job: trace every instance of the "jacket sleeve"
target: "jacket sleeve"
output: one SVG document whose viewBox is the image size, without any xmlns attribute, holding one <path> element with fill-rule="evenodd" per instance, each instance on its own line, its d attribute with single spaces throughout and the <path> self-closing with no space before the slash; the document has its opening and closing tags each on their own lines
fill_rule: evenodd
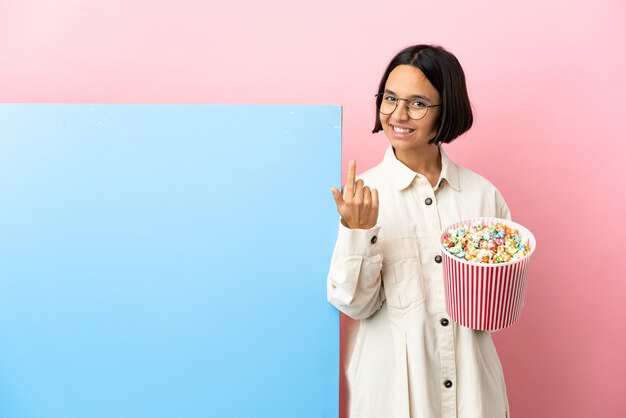
<svg viewBox="0 0 626 418">
<path fill-rule="evenodd" d="M 509 208 L 502 195 L 497 189 L 496 192 L 496 203 L 497 217 L 504 219 L 511 220 L 511 214 Z"/>
<path fill-rule="evenodd" d="M 368 230 L 358 229 L 350 229 L 340 224 L 337 240 L 332 257 L 327 282 L 327 295 L 328 301 L 344 313 L 354 319 L 366 319 L 379 309 L 385 299 L 384 291 L 381 282 L 382 257 L 377 237 L 380 227 L 376 226 Z"/>
</svg>

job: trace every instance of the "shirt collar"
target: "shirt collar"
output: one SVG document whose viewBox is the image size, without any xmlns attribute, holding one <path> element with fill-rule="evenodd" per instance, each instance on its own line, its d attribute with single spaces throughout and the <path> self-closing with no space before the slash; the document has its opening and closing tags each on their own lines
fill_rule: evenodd
<svg viewBox="0 0 626 418">
<path fill-rule="evenodd" d="M 383 159 L 391 171 L 393 185 L 398 190 L 402 190 L 406 188 L 412 183 L 416 176 L 421 176 L 421 174 L 416 173 L 409 168 L 397 159 L 392 147 L 388 146 Z M 460 191 L 459 176 L 458 168 L 455 163 L 450 160 L 440 145 L 439 145 L 440 156 L 441 155 L 442 168 L 438 183 L 439 187 L 444 179 L 455 190 Z"/>
<path fill-rule="evenodd" d="M 456 191 L 460 191 L 459 170 L 458 166 L 453 162 L 449 159 L 447 155 L 440 145 L 439 148 L 441 155 L 442 164 L 442 168 L 439 181 L 439 185 L 444 178 L 448 184 Z"/>
</svg>

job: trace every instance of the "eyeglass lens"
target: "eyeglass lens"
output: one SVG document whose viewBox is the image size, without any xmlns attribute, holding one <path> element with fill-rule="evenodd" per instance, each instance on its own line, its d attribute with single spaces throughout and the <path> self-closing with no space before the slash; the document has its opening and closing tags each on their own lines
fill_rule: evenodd
<svg viewBox="0 0 626 418">
<path fill-rule="evenodd" d="M 428 107 L 419 102 L 415 101 L 409 101 L 407 108 L 408 116 L 412 119 L 420 119 L 424 117 L 428 111 Z M 380 113 L 387 115 L 393 113 L 396 108 L 401 101 L 404 101 L 404 99 L 399 99 L 389 95 L 384 95 L 382 98 L 380 109 Z"/>
</svg>

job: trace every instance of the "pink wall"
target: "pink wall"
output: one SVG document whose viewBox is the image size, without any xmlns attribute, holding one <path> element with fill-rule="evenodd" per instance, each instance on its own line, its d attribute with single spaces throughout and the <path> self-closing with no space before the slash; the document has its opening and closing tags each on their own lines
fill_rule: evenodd
<svg viewBox="0 0 626 418">
<path fill-rule="evenodd" d="M 513 417 L 626 417 L 626 302 L 626 275 L 617 270 L 616 261 L 626 258 L 626 248 L 620 238 L 626 233 L 624 221 L 608 222 L 626 211 L 626 144 L 626 84 L 623 78 L 626 73 L 626 5 L 620 0 L 586 2 L 557 0 L 516 2 L 468 1 L 413 1 L 377 2 L 321 0 L 307 3 L 281 0 L 235 3 L 188 0 L 182 2 L 129 0 L 40 2 L 32 0 L 0 0 L 0 102 L 192 103 L 295 103 L 344 105 L 344 163 L 355 157 L 362 169 L 377 163 L 386 144 L 385 136 L 370 134 L 373 122 L 372 97 L 385 64 L 399 48 L 415 43 L 439 43 L 455 53 L 465 68 L 477 120 L 472 131 L 446 149 L 456 161 L 488 177 L 505 195 L 515 220 L 531 228 L 539 241 L 533 261 L 524 314 L 517 325 L 494 336 L 505 369 Z"/>
</svg>

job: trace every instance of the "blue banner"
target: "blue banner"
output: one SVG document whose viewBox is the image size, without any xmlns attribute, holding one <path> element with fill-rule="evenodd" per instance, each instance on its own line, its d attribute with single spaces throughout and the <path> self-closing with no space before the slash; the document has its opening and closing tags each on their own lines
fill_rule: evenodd
<svg viewBox="0 0 626 418">
<path fill-rule="evenodd" d="M 341 108 L 334 106 L 161 105 L 1 105 L 0 110 L 0 417 L 15 418 L 336 417 L 338 412 L 339 322 L 338 312 L 326 301 L 325 281 L 338 221 L 329 187 L 340 182 Z"/>
</svg>

